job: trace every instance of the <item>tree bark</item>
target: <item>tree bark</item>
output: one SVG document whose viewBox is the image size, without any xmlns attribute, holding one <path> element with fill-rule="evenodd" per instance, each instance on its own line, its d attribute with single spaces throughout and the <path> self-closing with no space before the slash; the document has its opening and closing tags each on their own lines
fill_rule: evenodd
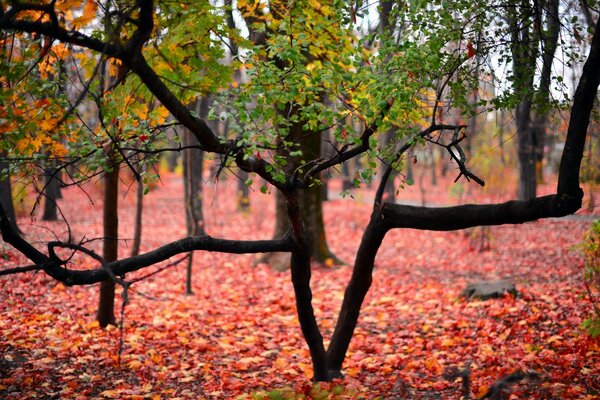
<svg viewBox="0 0 600 400">
<path fill-rule="evenodd" d="M 142 178 L 137 182 L 136 195 L 136 204 L 134 222 L 134 234 L 131 252 L 130 254 L 132 257 L 138 255 L 140 251 L 142 228 L 143 202 L 144 192 L 144 184 Z"/>
<path fill-rule="evenodd" d="M 183 156 L 184 198 L 186 214 L 187 236 L 200 236 L 205 234 L 203 214 L 202 187 L 203 162 L 204 154 L 200 149 L 193 148 L 184 151 Z M 193 295 L 192 284 L 193 252 L 189 252 L 186 273 L 186 295 Z M 202 98 L 197 100 L 195 104 L 196 112 L 205 118 L 208 113 L 208 98 Z M 198 141 L 188 129 L 184 129 L 182 134 L 183 136 L 183 143 L 185 147 L 199 145 Z"/>
<path fill-rule="evenodd" d="M 295 294 L 298 317 L 303 335 L 308 345 L 312 361 L 315 381 L 329 381 L 328 364 L 322 336 L 319 330 L 312 305 L 312 291 L 310 286 L 311 272 L 311 259 L 310 244 L 311 238 L 304 224 L 300 206 L 298 202 L 298 192 L 285 195 L 286 207 L 290 223 L 290 230 L 295 244 L 294 249 L 291 253 L 291 276 Z"/>
<path fill-rule="evenodd" d="M 550 106 L 550 93 L 552 66 L 557 48 L 560 30 L 559 9 L 559 0 L 548 0 L 546 4 L 546 30 L 542 41 L 543 45 L 542 56 L 542 70 L 540 76 L 540 82 L 538 92 L 538 99 L 540 103 L 540 110 L 534 114 L 533 121 L 534 136 L 536 139 L 536 163 L 537 181 L 543 182 L 543 165 L 546 140 L 547 111 Z"/>
<path fill-rule="evenodd" d="M 104 172 L 104 195 L 103 218 L 103 257 L 105 264 L 118 259 L 118 198 L 119 168 L 118 164 L 114 163 L 114 159 L 111 155 L 112 164 L 111 169 Z M 101 327 L 105 327 L 110 324 L 116 325 L 114 310 L 115 281 L 108 279 L 100 283 L 100 288 L 99 303 L 97 313 L 97 319 Z"/>
<path fill-rule="evenodd" d="M 328 369 L 333 377 L 340 375 L 343 362 L 358 320 L 363 301 L 371 285 L 375 258 L 379 248 L 387 231 L 381 223 L 381 213 L 376 209 L 372 214 L 368 225 L 363 235 L 355 260 L 352 276 L 346 288 L 343 301 L 334 332 L 327 351 L 328 363 Z"/>
<path fill-rule="evenodd" d="M 5 170 L 5 178 L 0 180 L 0 202 L 6 212 L 7 217 L 10 225 L 17 233 L 21 233 L 18 227 L 13 203 L 10 177 L 10 173 L 8 169 L 8 164 L 5 160 L 5 153 L 0 153 L 0 175 L 1 177 Z"/>
<path fill-rule="evenodd" d="M 43 211 L 42 220 L 47 221 L 56 221 L 58 218 L 58 208 L 57 201 L 60 196 L 60 182 L 57 176 L 58 172 L 56 168 L 52 167 L 48 167 L 44 174 L 44 187 L 42 193 L 45 199 Z"/>
</svg>

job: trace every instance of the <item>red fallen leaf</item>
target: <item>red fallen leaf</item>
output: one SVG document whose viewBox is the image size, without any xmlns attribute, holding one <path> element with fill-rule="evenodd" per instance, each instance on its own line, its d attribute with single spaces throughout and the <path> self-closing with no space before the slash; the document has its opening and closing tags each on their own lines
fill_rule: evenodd
<svg viewBox="0 0 600 400">
<path fill-rule="evenodd" d="M 443 390 L 449 387 L 450 385 L 448 382 L 439 380 L 441 381 L 437 381 L 433 384 L 433 388 L 438 391 Z"/>
<path fill-rule="evenodd" d="M 541 400 L 561 392 L 561 399 L 581 399 L 581 388 L 596 388 L 600 362 L 598 343 L 583 336 L 578 326 L 582 318 L 581 257 L 572 250 L 587 225 L 581 221 L 561 220 L 492 228 L 493 245 L 491 251 L 467 253 L 462 234 L 405 230 L 390 231 L 378 259 L 377 274 L 366 301 L 344 369 L 343 385 L 356 388 L 368 398 L 389 398 L 391 377 L 407 383 L 405 398 L 440 397 L 432 390 L 444 390 L 433 360 L 427 370 L 425 359 L 434 359 L 445 367 L 472 360 L 473 393 L 484 393 L 495 380 L 514 369 L 528 367 L 544 371 L 551 380 L 547 386 L 532 391 L 523 386 L 517 397 Z M 305 391 L 312 374 L 310 357 L 299 333 L 292 288 L 288 275 L 275 273 L 266 265 L 252 267 L 252 259 L 198 251 L 194 272 L 196 279 L 195 296 L 182 296 L 184 270 L 176 266 L 132 288 L 162 301 L 153 301 L 132 292 L 125 310 L 124 343 L 121 368 L 116 361 L 120 330 L 102 330 L 93 322 L 97 298 L 96 287 L 53 289 L 54 283 L 42 274 L 0 277 L 2 308 L 0 358 L 15 363 L 20 351 L 29 361 L 7 371 L 10 375 L 0 381 L 7 393 L 27 390 L 31 397 L 45 398 L 51 390 L 62 398 L 99 396 L 104 391 L 119 398 L 148 393 L 148 397 L 191 399 L 215 394 L 214 398 L 237 398 L 255 391 L 290 386 L 297 392 Z M 272 197 L 257 193 L 252 204 L 262 213 L 241 218 L 232 202 L 219 201 L 235 195 L 236 185 L 222 185 L 205 191 L 207 208 L 206 227 L 211 233 L 234 238 L 270 239 L 273 214 Z M 144 229 L 150 247 L 184 234 L 184 215 L 171 212 L 184 188 L 180 176 L 166 174 L 156 190 L 150 191 L 145 211 L 154 218 Z M 359 226 L 366 224 L 364 213 L 370 206 L 335 199 L 324 206 L 329 243 L 338 257 L 349 260 L 359 244 Z M 313 270 L 314 308 L 330 333 L 352 268 Z M 524 296 L 473 303 L 458 301 L 458 294 L 471 275 L 521 276 L 525 267 L 529 278 L 517 286 Z M 69 202 L 65 210 L 75 232 L 101 237 L 101 213 L 75 191 L 66 188 L 63 194 Z M 428 178 L 421 180 L 427 201 L 446 205 L 451 197 L 446 187 L 431 186 Z M 135 203 L 126 195 L 118 215 L 128 222 Z M 399 192 L 405 199 L 420 200 L 419 189 Z M 254 357 L 258 361 L 245 363 L 246 370 L 237 369 L 236 361 Z M 457 394 L 461 386 L 459 381 L 447 383 Z M 7 264 L 20 262 L 11 256 L 1 260 Z M 128 393 L 111 393 L 124 384 Z M 481 198 L 474 192 L 469 200 L 477 203 Z M 532 344 L 531 353 L 525 353 L 525 344 Z M 572 383 L 574 390 L 566 390 L 566 382 Z"/>
</svg>

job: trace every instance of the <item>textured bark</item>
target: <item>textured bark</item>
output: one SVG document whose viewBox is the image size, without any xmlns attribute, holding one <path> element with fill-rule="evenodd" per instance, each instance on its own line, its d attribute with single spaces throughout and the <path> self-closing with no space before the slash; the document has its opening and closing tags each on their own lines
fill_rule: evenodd
<svg viewBox="0 0 600 400">
<path fill-rule="evenodd" d="M 307 228 L 307 241 L 312 259 L 317 262 L 322 263 L 333 261 L 339 262 L 330 250 L 327 244 L 323 218 L 323 193 L 319 184 L 314 184 L 296 193 L 300 207 L 300 214 L 304 224 Z M 291 173 L 300 167 L 302 160 L 319 158 L 321 150 L 321 134 L 304 130 L 302 122 L 292 124 L 288 140 L 298 142 L 304 154 L 300 157 L 288 157 L 287 172 Z M 276 199 L 276 223 L 274 237 L 279 238 L 288 231 L 290 226 L 288 210 L 285 204 L 283 194 L 277 192 Z M 284 268 L 286 263 L 280 255 L 267 255 L 259 261 L 274 265 L 274 268 L 280 270 Z"/>
<path fill-rule="evenodd" d="M 534 3 L 534 8 L 527 2 L 523 2 L 509 12 L 509 19 L 513 29 L 512 44 L 513 70 L 516 94 L 523 99 L 516 109 L 516 121 L 519 171 L 518 198 L 522 200 L 532 199 L 536 196 L 538 175 L 541 177 L 541 164 L 543 160 L 546 130 L 546 120 L 545 109 L 550 97 L 551 69 L 558 40 L 560 27 L 558 11 L 558 0 L 548 0 L 542 8 L 541 3 Z M 537 59 L 541 52 L 537 49 L 541 45 L 542 68 L 539 87 L 536 92 L 534 81 Z M 545 13 L 546 32 L 541 32 L 542 20 Z M 525 24 L 521 21 L 534 19 L 537 24 Z M 534 112 L 533 108 L 534 100 L 537 106 L 541 107 L 539 112 Z"/>
</svg>

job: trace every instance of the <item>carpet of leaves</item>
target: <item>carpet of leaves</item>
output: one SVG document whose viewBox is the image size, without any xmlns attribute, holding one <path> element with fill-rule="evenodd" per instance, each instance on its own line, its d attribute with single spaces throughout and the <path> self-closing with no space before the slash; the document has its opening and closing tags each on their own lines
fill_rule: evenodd
<svg viewBox="0 0 600 400">
<path fill-rule="evenodd" d="M 360 320 L 344 368 L 345 395 L 331 398 L 402 399 L 460 398 L 460 382 L 448 382 L 441 377 L 448 368 L 469 366 L 472 373 L 472 393 L 480 397 L 495 380 L 517 369 L 536 370 L 542 379 L 514 386 L 511 398 L 552 399 L 597 399 L 600 392 L 600 345 L 583 333 L 579 325 L 591 309 L 582 282 L 582 256 L 576 247 L 592 218 L 560 218 L 525 224 L 455 232 L 397 230 L 388 234 L 377 258 L 373 286 L 365 301 Z M 100 329 L 94 320 L 98 287 L 66 287 L 39 272 L 0 277 L 0 399 L 49 398 L 236 399 L 257 391 L 286 387 L 311 394 L 311 364 L 298 324 L 289 273 L 279 273 L 262 264 L 255 266 L 256 257 L 197 252 L 194 267 L 194 295 L 185 297 L 185 263 L 177 264 L 132 286 L 125 309 L 123 328 Z M 234 179 L 208 184 L 205 191 L 206 230 L 214 237 L 254 239 L 271 238 L 274 215 L 271 196 L 253 192 L 251 213 L 236 212 Z M 185 236 L 182 178 L 169 173 L 145 198 L 143 250 Z M 324 212 L 329 245 L 340 259 L 351 263 L 369 214 L 371 191 L 350 198 L 327 201 Z M 91 185 L 84 189 L 68 188 L 60 204 L 75 241 L 85 241 L 99 251 L 101 231 L 101 207 L 99 187 Z M 325 339 L 331 335 L 351 268 L 314 265 L 313 282 L 315 311 Z M 459 294 L 469 281 L 509 277 L 516 282 L 520 296 L 483 302 L 464 302 Z M 41 246 L 42 240 L 68 237 L 64 222 L 49 223 L 22 217 L 19 223 L 29 239 Z M 122 238 L 131 238 L 135 195 L 124 186 L 120 212 Z M 0 243 L 2 268 L 26 264 L 6 244 Z M 427 202 L 448 202 L 448 193 L 430 187 Z M 409 187 L 403 194 L 413 201 L 422 201 L 424 192 Z M 77 269 L 92 265 L 92 260 L 80 258 Z M 128 256 L 130 242 L 122 240 L 122 256 Z M 152 267 L 128 277 L 143 276 L 159 267 Z M 479 251 L 484 240 L 489 242 L 490 249 Z M 117 315 L 120 319 L 121 298 L 117 296 Z"/>
</svg>

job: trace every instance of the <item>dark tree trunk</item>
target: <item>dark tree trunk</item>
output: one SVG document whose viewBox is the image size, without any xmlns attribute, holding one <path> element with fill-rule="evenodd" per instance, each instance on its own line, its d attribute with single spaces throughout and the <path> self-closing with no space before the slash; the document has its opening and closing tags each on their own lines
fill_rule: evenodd
<svg viewBox="0 0 600 400">
<path fill-rule="evenodd" d="M 353 187 L 352 177 L 350 175 L 350 162 L 344 162 L 341 167 L 342 171 L 342 190 L 344 191 L 348 191 L 352 189 Z"/>
<path fill-rule="evenodd" d="M 513 9 L 509 10 L 509 21 L 513 28 L 511 48 L 513 59 L 513 75 L 516 94 L 522 99 L 516 109 L 516 121 L 519 171 L 518 198 L 524 200 L 536 198 L 538 171 L 541 172 L 541 164 L 543 157 L 546 118 L 544 110 L 549 99 L 551 76 L 551 68 L 557 44 L 559 31 L 558 8 L 558 0 L 549 0 L 543 8 L 540 3 L 534 3 L 533 7 L 529 2 L 523 2 Z M 542 58 L 542 73 L 540 79 L 540 86 L 537 93 L 534 86 L 534 80 L 540 44 L 543 49 Z M 542 112 L 535 116 L 532 108 L 535 101 L 540 105 Z M 544 14 L 547 29 L 544 33 L 541 27 Z M 523 23 L 534 19 L 535 24 Z"/>
<path fill-rule="evenodd" d="M 312 361 L 315 381 L 327 381 L 331 380 L 328 370 L 327 356 L 324 348 L 323 339 L 318 327 L 312 305 L 312 291 L 310 286 L 311 272 L 311 257 L 310 244 L 311 238 L 304 224 L 300 205 L 297 201 L 299 197 L 298 192 L 284 196 L 284 200 L 289 220 L 290 230 L 295 242 L 295 248 L 291 254 L 291 276 L 295 294 L 298 317 L 303 335 L 308 345 Z"/>
<path fill-rule="evenodd" d="M 363 235 L 355 260 L 353 272 L 349 283 L 346 288 L 342 305 L 331 341 L 327 351 L 328 367 L 331 376 L 340 376 L 342 365 L 356 326 L 364 299 L 372 283 L 372 274 L 376 255 L 385 235 L 386 230 L 381 223 L 382 219 L 379 211 L 375 210 L 372 214 L 368 225 Z"/>
<path fill-rule="evenodd" d="M 385 201 L 395 202 L 396 198 L 395 176 L 397 175 L 395 171 L 393 171 L 387 180 L 385 187 L 384 193 L 384 197 Z M 384 146 L 387 147 L 392 146 L 393 140 L 396 132 L 392 129 L 387 131 L 384 135 Z M 388 164 L 383 161 L 380 165 L 380 175 L 383 176 L 384 172 L 387 168 Z M 391 154 L 395 153 L 392 149 Z"/>
<path fill-rule="evenodd" d="M 57 169 L 51 167 L 46 170 L 44 174 L 44 187 L 42 193 L 45 199 L 43 211 L 42 220 L 47 221 L 56 221 L 58 218 L 58 208 L 57 201 L 60 196 L 60 182 Z"/>
<path fill-rule="evenodd" d="M 116 260 L 118 257 L 118 198 L 119 168 L 118 164 L 113 163 L 111 171 L 105 171 L 104 178 L 104 195 L 103 218 L 103 233 L 104 237 L 103 246 L 103 257 L 106 263 Z M 100 288 L 99 303 L 97 313 L 97 319 L 101 327 L 105 327 L 110 324 L 116 325 L 114 310 L 115 282 L 111 280 L 106 280 L 101 283 Z"/>
<path fill-rule="evenodd" d="M 17 225 L 12 196 L 12 191 L 11 187 L 10 174 L 8 168 L 8 164 L 5 160 L 5 154 L 0 152 L 0 197 L 0 201 L 3 207 L 6 212 L 11 227 L 16 233 L 21 233 Z M 4 175 L 4 179 L 1 178 Z"/>
<path fill-rule="evenodd" d="M 320 263 L 340 262 L 330 250 L 327 244 L 323 218 L 323 195 L 319 184 L 315 184 L 300 191 L 297 195 L 303 222 L 307 228 L 310 236 L 308 243 L 310 254 L 313 260 Z M 288 172 L 293 171 L 301 165 L 302 159 L 311 159 L 319 157 L 321 150 L 321 135 L 315 132 L 305 131 L 301 122 L 295 122 L 290 128 L 289 140 L 299 142 L 303 153 L 303 157 L 289 157 L 286 168 Z M 289 230 L 289 223 L 288 212 L 285 206 L 283 197 L 278 193 L 276 197 L 276 227 L 274 237 L 279 238 Z M 274 269 L 280 270 L 286 266 L 286 257 L 279 254 L 268 254 L 261 258 L 261 261 L 272 265 Z"/>
<path fill-rule="evenodd" d="M 536 161 L 537 161 L 535 136 L 536 132 L 532 127 L 531 118 L 531 101 L 526 100 L 520 103 L 516 111 L 517 138 L 518 156 L 518 166 L 519 176 L 517 197 L 522 200 L 532 199 L 536 197 L 537 182 L 536 175 Z"/>
</svg>

